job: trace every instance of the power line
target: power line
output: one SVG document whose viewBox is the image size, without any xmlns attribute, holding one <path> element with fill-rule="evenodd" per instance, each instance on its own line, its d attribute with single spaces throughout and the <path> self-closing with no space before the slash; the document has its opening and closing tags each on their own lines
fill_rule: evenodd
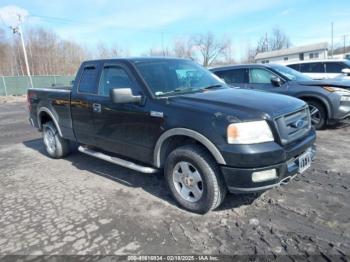
<svg viewBox="0 0 350 262">
<path fill-rule="evenodd" d="M 50 21 L 55 22 L 67 24 L 71 24 L 86 25 L 92 25 L 92 23 L 79 21 L 75 20 L 68 19 L 64 18 L 56 17 L 47 16 L 37 15 L 34 14 L 29 16 L 30 17 L 39 18 L 41 19 Z"/>
</svg>

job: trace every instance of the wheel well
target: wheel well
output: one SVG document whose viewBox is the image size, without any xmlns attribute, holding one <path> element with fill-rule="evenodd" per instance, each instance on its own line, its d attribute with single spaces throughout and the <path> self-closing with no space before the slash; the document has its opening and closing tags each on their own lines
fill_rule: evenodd
<svg viewBox="0 0 350 262">
<path fill-rule="evenodd" d="M 211 153 L 202 143 L 195 139 L 184 135 L 176 135 L 168 138 L 164 141 L 161 147 L 160 152 L 160 164 L 162 168 L 168 155 L 174 150 L 179 147 L 192 144 L 197 145 L 201 147 L 205 150 L 215 159 L 213 155 Z"/>
<path fill-rule="evenodd" d="M 323 107 L 325 110 L 326 115 L 326 119 L 328 119 L 328 115 L 329 115 L 327 106 L 326 105 L 322 100 L 314 97 L 298 97 L 307 103 L 309 101 L 313 101 L 318 103 L 323 106 Z"/>
<path fill-rule="evenodd" d="M 39 118 L 40 124 L 40 128 L 42 128 L 42 125 L 50 121 L 54 121 L 53 120 L 49 114 L 44 111 L 40 113 Z"/>
</svg>

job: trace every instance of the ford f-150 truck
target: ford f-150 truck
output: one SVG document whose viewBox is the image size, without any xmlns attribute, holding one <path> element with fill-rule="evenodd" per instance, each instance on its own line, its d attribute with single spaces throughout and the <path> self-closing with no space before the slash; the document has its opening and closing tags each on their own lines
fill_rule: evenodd
<svg viewBox="0 0 350 262">
<path fill-rule="evenodd" d="M 311 124 L 309 109 L 304 101 L 292 97 L 264 92 L 230 88 L 221 80 L 212 73 L 191 61 L 172 58 L 129 58 L 121 59 L 86 61 L 80 67 L 72 88 L 50 89 L 28 89 L 28 98 L 31 124 L 43 132 L 43 142 L 48 155 L 54 158 L 66 157 L 70 150 L 70 143 L 78 145 L 78 150 L 89 155 L 144 173 L 152 173 L 164 170 L 164 174 L 170 191 L 179 204 L 186 209 L 198 213 L 205 213 L 219 206 L 223 200 L 227 191 L 235 193 L 262 191 L 289 182 L 293 177 L 309 168 L 315 155 L 315 131 Z"/>
</svg>

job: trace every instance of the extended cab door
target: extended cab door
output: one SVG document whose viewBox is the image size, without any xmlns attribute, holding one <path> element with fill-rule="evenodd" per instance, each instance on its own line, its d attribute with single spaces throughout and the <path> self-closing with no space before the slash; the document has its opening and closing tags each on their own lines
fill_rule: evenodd
<svg viewBox="0 0 350 262">
<path fill-rule="evenodd" d="M 275 77 L 280 77 L 276 74 L 264 68 L 257 68 L 251 67 L 253 68 L 249 68 L 249 82 L 247 85 L 248 88 L 253 89 L 263 90 L 263 91 L 279 93 L 283 94 L 287 94 L 288 92 L 288 85 L 286 81 L 282 80 L 283 81 L 281 86 L 276 86 L 272 83 L 271 79 Z"/>
<path fill-rule="evenodd" d="M 98 63 L 94 62 L 82 64 L 81 68 L 77 75 L 71 97 L 71 114 L 72 118 L 73 128 L 77 141 L 82 144 L 94 145 L 94 130 L 92 113 L 93 103 L 93 99 L 96 95 L 97 91 L 99 68 Z"/>
<path fill-rule="evenodd" d="M 98 95 L 94 97 L 95 110 L 93 111 L 94 127 L 94 133 L 97 147 L 110 152 L 146 163 L 152 163 L 153 159 L 153 149 L 155 143 L 161 132 L 161 126 L 163 122 L 163 118 L 158 118 L 150 116 L 149 100 L 141 104 L 131 103 L 117 104 L 113 103 L 110 97 L 110 90 L 116 88 L 131 88 L 133 95 L 144 95 L 143 91 L 133 75 L 128 68 L 122 63 L 114 62 L 103 65 L 101 76 L 99 84 Z"/>
</svg>

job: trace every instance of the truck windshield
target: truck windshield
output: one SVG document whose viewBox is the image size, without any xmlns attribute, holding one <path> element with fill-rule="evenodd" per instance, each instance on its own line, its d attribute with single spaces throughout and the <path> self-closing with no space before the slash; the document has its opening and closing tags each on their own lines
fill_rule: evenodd
<svg viewBox="0 0 350 262">
<path fill-rule="evenodd" d="M 286 66 L 278 65 L 272 65 L 271 68 L 281 74 L 289 80 L 292 81 L 306 81 L 311 80 L 313 79 L 293 69 Z"/>
<path fill-rule="evenodd" d="M 136 66 L 144 79 L 155 96 L 159 97 L 166 96 L 170 96 L 179 94 L 190 93 L 217 88 L 227 88 L 224 82 L 209 71 L 198 65 L 190 61 L 182 60 L 172 60 L 155 61 L 144 61 L 136 63 Z"/>
</svg>

